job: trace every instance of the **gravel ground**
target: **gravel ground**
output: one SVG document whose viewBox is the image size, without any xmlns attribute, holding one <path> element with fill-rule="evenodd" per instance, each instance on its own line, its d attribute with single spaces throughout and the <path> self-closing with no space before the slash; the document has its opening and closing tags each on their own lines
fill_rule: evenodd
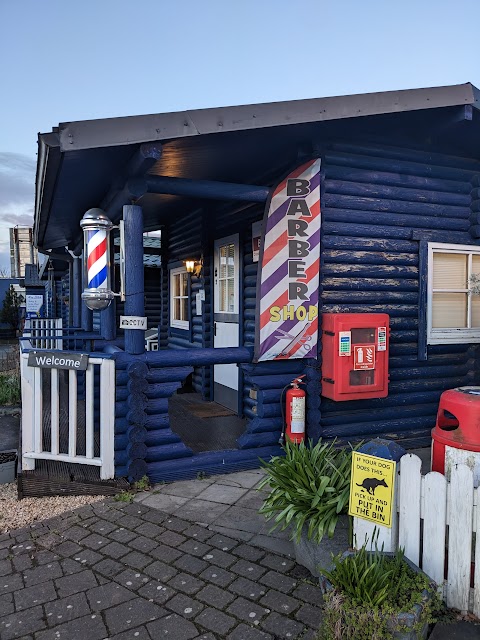
<svg viewBox="0 0 480 640">
<path fill-rule="evenodd" d="M 104 496 L 65 496 L 59 497 L 55 496 L 38 498 L 25 498 L 19 502 L 17 499 L 17 491 L 16 484 L 11 483 L 9 484 L 0 484 L 0 534 L 19 528 L 27 526 L 39 521 L 53 517 L 63 513 L 104 499 Z"/>
</svg>

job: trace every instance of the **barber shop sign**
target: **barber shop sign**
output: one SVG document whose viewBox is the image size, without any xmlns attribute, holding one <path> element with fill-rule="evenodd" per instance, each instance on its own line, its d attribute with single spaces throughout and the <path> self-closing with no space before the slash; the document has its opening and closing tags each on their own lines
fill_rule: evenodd
<svg viewBox="0 0 480 640">
<path fill-rule="evenodd" d="M 257 319 L 255 350 L 255 361 L 316 357 L 318 337 L 318 300 L 320 257 L 320 228 L 321 224 L 320 201 L 320 159 L 313 159 L 293 171 L 276 186 L 267 204 L 264 222 L 264 232 L 257 286 Z"/>
</svg>

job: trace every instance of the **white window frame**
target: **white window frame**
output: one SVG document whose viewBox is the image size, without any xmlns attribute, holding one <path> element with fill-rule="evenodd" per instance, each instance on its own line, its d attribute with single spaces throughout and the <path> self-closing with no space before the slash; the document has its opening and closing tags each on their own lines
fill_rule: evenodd
<svg viewBox="0 0 480 640">
<path fill-rule="evenodd" d="M 427 344 L 449 344 L 476 343 L 480 342 L 480 327 L 472 328 L 433 328 L 433 257 L 434 253 L 448 253 L 465 255 L 469 255 L 467 278 L 471 275 L 472 255 L 480 255 L 480 246 L 470 245 L 462 245 L 446 243 L 428 243 L 428 268 L 427 309 Z M 455 292 L 467 294 L 468 298 L 467 302 L 468 306 L 468 317 L 471 318 L 471 310 L 470 301 L 472 295 L 469 288 L 455 290 Z"/>
<path fill-rule="evenodd" d="M 175 308 L 174 301 L 175 298 L 173 294 L 174 290 L 173 284 L 175 276 L 179 275 L 184 273 L 187 274 L 185 267 L 178 267 L 170 270 L 170 325 L 171 327 L 185 330 L 189 330 L 190 326 L 190 320 L 179 320 L 174 318 L 174 312 Z M 187 314 L 188 312 L 188 289 L 186 296 L 180 296 L 180 298 L 187 298 Z"/>
<path fill-rule="evenodd" d="M 215 278 L 214 313 L 221 313 L 227 315 L 239 314 L 239 234 L 234 234 L 214 241 L 214 250 L 215 256 L 214 260 Z M 234 244 L 234 306 L 233 311 L 220 311 L 219 280 L 220 267 L 219 260 L 220 262 L 219 249 L 223 246 Z"/>
</svg>

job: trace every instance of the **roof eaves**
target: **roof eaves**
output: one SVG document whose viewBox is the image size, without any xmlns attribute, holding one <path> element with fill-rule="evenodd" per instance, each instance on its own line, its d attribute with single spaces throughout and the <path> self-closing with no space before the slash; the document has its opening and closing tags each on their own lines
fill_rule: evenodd
<svg viewBox="0 0 480 640">
<path fill-rule="evenodd" d="M 33 239 L 35 247 L 41 247 L 46 222 L 40 228 L 40 221 L 43 217 L 41 212 L 49 212 L 50 203 L 56 180 L 58 171 L 60 156 L 60 143 L 58 134 L 55 132 L 44 134 L 39 134 L 38 139 L 38 153 L 36 179 L 34 223 L 33 234 Z M 57 152 L 55 161 L 52 161 L 51 154 L 52 150 Z"/>
<path fill-rule="evenodd" d="M 61 151 L 66 152 L 76 150 L 134 144 L 216 133 L 246 130 L 385 114 L 470 104 L 474 104 L 476 88 L 468 83 L 459 85 L 322 98 L 196 110 L 189 111 L 63 123 L 59 126 Z"/>
</svg>

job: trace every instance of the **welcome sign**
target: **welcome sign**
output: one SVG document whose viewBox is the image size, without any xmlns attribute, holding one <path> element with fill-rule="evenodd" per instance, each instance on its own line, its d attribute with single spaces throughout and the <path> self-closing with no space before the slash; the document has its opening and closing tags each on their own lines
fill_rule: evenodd
<svg viewBox="0 0 480 640">
<path fill-rule="evenodd" d="M 257 286 L 257 319 L 255 350 L 255 361 L 316 357 L 318 337 L 318 300 L 320 253 L 320 159 L 313 159 L 291 173 L 276 186 L 267 205 L 264 223 L 264 240 Z"/>
<path fill-rule="evenodd" d="M 87 369 L 89 359 L 88 354 L 55 351 L 51 352 L 47 351 L 34 351 L 29 353 L 28 358 L 28 366 L 51 369 L 59 369 L 83 371 Z"/>
</svg>

